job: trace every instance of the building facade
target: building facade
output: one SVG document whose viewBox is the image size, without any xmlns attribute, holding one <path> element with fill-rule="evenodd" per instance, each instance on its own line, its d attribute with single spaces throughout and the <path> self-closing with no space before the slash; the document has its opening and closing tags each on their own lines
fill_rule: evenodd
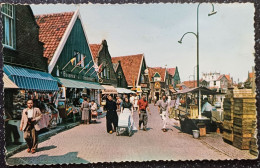
<svg viewBox="0 0 260 168">
<path fill-rule="evenodd" d="M 138 54 L 136 55 L 132 55 L 116 57 L 112 57 L 112 61 L 113 63 L 117 63 L 120 61 L 121 66 L 127 83 L 127 88 L 135 91 L 140 94 L 142 93 L 148 96 L 150 91 L 149 87 L 149 83 L 147 67 L 145 59 L 144 54 Z"/>
<path fill-rule="evenodd" d="M 117 87 L 123 88 L 127 88 L 127 83 L 123 70 L 121 65 L 121 61 L 117 62 L 119 63 L 113 63 L 113 67 L 117 77 Z"/>
<path fill-rule="evenodd" d="M 168 95 L 167 93 L 169 90 L 169 83 L 167 81 L 170 79 L 167 79 L 167 72 L 166 68 L 158 67 L 149 67 L 148 70 L 149 72 L 150 88 L 152 98 L 154 99 L 155 95 L 158 101 L 159 100 L 161 99 L 163 95 Z M 168 76 L 169 78 L 169 75 Z"/>
<path fill-rule="evenodd" d="M 113 65 L 111 60 L 111 56 L 108 49 L 107 41 L 105 40 L 103 40 L 101 44 L 90 44 L 90 46 L 94 61 L 97 65 L 101 67 L 100 74 L 100 78 L 103 79 L 98 82 L 103 85 L 111 85 L 115 87 L 117 87 L 117 76 L 114 70 Z"/>
<path fill-rule="evenodd" d="M 80 97 L 85 96 L 89 97 L 91 100 L 95 100 L 98 103 L 100 103 L 100 93 L 103 88 L 98 82 L 97 67 L 94 66 L 94 62 L 89 45 L 87 36 L 86 31 L 83 27 L 79 10 L 74 12 L 70 12 L 51 14 L 39 15 L 35 16 L 37 23 L 40 28 L 40 33 L 39 38 L 44 44 L 44 55 L 48 60 L 48 69 L 49 73 L 56 77 L 59 83 L 60 89 L 60 107 L 60 111 L 63 111 L 63 117 L 66 117 L 65 112 L 66 106 L 73 104 L 73 105 L 77 105 Z"/>
</svg>

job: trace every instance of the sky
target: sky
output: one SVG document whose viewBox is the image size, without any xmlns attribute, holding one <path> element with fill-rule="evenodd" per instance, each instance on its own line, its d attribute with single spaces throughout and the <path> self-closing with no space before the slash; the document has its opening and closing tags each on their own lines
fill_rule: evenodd
<svg viewBox="0 0 260 168">
<path fill-rule="evenodd" d="M 70 5 L 59 4 L 57 5 L 31 5 L 34 14 L 41 14 L 67 12 L 79 9 L 88 38 L 90 44 L 99 43 L 106 38 L 108 45 L 111 57 L 139 54 L 144 53 L 146 62 L 149 67 L 167 66 L 168 68 L 177 66 L 180 74 L 181 81 L 193 80 L 194 68 L 197 64 L 197 46 L 196 37 L 191 34 L 187 34 L 183 39 L 182 44 L 177 43 L 185 32 L 197 32 L 197 9 L 198 3 L 188 4 L 166 3 L 168 4 L 126 4 L 122 5 L 96 4 Z M 199 57 L 200 77 L 207 72 L 219 72 L 222 74 L 230 74 L 234 81 L 245 81 L 248 75 L 248 71 L 252 72 L 252 66 L 254 66 L 254 13 L 255 11 L 253 3 L 214 4 L 214 8 L 217 13 L 211 16 L 207 16 L 212 10 L 212 5 L 208 3 L 202 3 L 199 8 Z"/>
</svg>

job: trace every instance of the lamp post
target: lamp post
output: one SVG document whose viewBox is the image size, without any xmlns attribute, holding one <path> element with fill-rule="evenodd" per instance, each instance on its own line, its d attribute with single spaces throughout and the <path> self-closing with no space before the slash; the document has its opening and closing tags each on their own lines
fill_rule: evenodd
<svg viewBox="0 0 260 168">
<path fill-rule="evenodd" d="M 200 87 L 199 82 L 199 16 L 198 18 L 199 14 L 199 8 L 201 4 L 200 2 L 197 7 L 197 33 L 192 32 L 188 32 L 184 34 L 178 42 L 181 44 L 183 39 L 186 34 L 192 34 L 196 36 L 197 42 L 197 85 L 198 89 Z M 198 101 L 198 105 L 199 117 L 201 117 L 201 98 L 200 100 L 201 95 L 200 88 L 199 90 Z M 207 15 L 209 16 L 213 15 L 217 13 L 214 9 L 214 6 L 211 2 L 212 7 L 212 11 Z"/>
</svg>

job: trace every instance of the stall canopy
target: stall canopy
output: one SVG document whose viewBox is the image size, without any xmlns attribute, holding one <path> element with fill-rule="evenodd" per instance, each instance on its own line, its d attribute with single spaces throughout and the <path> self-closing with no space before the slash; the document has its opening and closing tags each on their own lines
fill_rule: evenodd
<svg viewBox="0 0 260 168">
<path fill-rule="evenodd" d="M 125 88 L 116 88 L 118 93 L 122 94 L 127 93 L 125 94 L 135 93 L 135 92 Z"/>
<path fill-rule="evenodd" d="M 193 93 L 195 93 L 199 91 L 200 90 L 201 90 L 201 94 L 204 95 L 214 95 L 218 93 L 214 91 L 205 87 L 198 87 L 194 88 L 190 88 L 192 89 L 186 88 L 182 90 L 178 90 L 177 94 Z"/>
<path fill-rule="evenodd" d="M 7 89 L 12 89 L 10 88 L 14 89 L 18 89 L 18 86 L 8 78 L 8 77 L 4 72 L 3 80 L 4 84 L 4 88 Z"/>
<path fill-rule="evenodd" d="M 110 85 L 102 85 L 102 87 L 106 88 L 102 90 L 102 94 L 117 94 L 117 89 L 114 87 Z"/>
<path fill-rule="evenodd" d="M 20 89 L 30 90 L 37 91 L 56 91 L 58 90 L 58 86 L 57 82 L 50 74 L 43 72 L 35 70 L 19 67 L 7 65 L 4 65 L 4 71 L 11 81 L 13 81 L 19 88 Z"/>
<path fill-rule="evenodd" d="M 59 83 L 65 87 L 70 88 L 74 88 L 85 89 L 83 88 L 92 89 L 104 89 L 104 87 L 103 87 L 98 83 L 86 81 L 82 81 L 70 79 L 60 78 L 56 78 Z"/>
</svg>

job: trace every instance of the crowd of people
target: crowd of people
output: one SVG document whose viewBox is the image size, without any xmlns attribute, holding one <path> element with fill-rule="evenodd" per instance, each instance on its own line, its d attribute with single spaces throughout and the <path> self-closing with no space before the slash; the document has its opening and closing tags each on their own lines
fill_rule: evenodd
<svg viewBox="0 0 260 168">
<path fill-rule="evenodd" d="M 125 93 L 122 98 L 118 97 L 117 96 L 115 100 L 111 95 L 105 95 L 106 99 L 106 102 L 103 109 L 106 109 L 106 125 L 107 133 L 111 134 L 117 130 L 118 124 L 118 113 L 127 113 L 130 117 L 130 121 L 133 126 L 133 130 L 137 130 L 133 118 L 134 112 L 138 112 L 139 117 L 138 130 L 141 130 L 141 126 L 144 131 L 147 131 L 148 113 L 151 115 L 151 112 L 148 105 L 150 101 L 152 103 L 149 96 L 148 101 L 145 94 L 141 97 L 131 94 L 129 98 Z M 37 131 L 39 131 L 39 127 L 38 122 L 41 119 L 42 115 L 39 108 L 33 106 L 33 101 L 28 99 L 27 104 L 27 108 L 23 110 L 20 128 L 20 130 L 24 132 L 24 137 L 27 143 L 28 148 L 27 152 L 35 153 L 38 144 Z M 162 121 L 162 131 L 165 132 L 167 131 L 167 121 L 169 114 L 174 114 L 175 119 L 177 119 L 177 110 L 180 104 L 180 98 L 177 96 L 172 97 L 163 95 L 161 100 L 154 99 L 154 105 L 158 106 L 158 112 L 161 117 Z M 98 107 L 94 100 L 90 101 L 88 97 L 84 97 L 81 101 L 81 108 L 82 118 L 83 124 L 89 124 L 91 120 L 96 120 L 98 115 L 97 111 Z M 212 109 L 212 107 L 206 99 L 202 109 L 202 112 L 209 117 L 211 117 L 210 113 Z"/>
</svg>

